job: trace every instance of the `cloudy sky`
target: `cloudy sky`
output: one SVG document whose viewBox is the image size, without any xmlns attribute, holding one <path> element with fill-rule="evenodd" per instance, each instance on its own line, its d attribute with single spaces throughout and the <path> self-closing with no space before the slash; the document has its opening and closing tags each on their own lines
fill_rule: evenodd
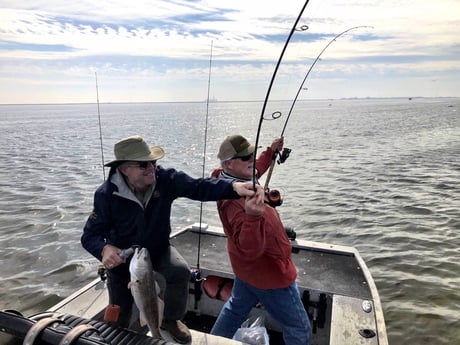
<svg viewBox="0 0 460 345">
<path fill-rule="evenodd" d="M 208 96 L 220 100 L 263 100 L 285 42 L 305 0 L 168 0 L 83 0 L 75 1 L 53 0 L 0 0 L 0 103 L 91 103 L 96 101 L 96 75 L 100 102 L 205 101 Z M 307 72 L 320 53 L 335 36 L 353 27 L 328 46 L 305 80 L 299 99 L 358 97 L 415 97 L 460 96 L 460 0 L 310 0 L 280 64 L 270 95 L 271 99 L 293 99 Z"/>
</svg>

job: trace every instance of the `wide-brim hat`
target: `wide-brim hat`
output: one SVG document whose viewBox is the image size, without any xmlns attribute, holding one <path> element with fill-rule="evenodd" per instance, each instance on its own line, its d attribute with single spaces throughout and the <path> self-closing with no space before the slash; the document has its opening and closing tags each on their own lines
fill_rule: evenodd
<svg viewBox="0 0 460 345">
<path fill-rule="evenodd" d="M 161 159 L 165 154 L 164 149 L 158 146 L 149 147 L 145 140 L 141 136 L 137 135 L 134 135 L 123 139 L 116 143 L 114 147 L 115 160 L 112 161 L 104 165 L 110 167 L 118 165 L 125 161 L 149 161 Z"/>
<path fill-rule="evenodd" d="M 233 134 L 226 137 L 220 146 L 219 151 L 217 157 L 222 161 L 237 157 L 242 157 L 247 156 L 255 152 L 255 145 L 249 143 L 249 141 L 241 135 L 237 134 Z"/>
</svg>

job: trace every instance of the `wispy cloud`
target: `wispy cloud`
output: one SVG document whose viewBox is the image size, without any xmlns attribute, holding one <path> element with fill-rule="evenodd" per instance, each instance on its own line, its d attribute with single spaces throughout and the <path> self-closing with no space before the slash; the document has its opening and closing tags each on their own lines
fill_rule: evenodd
<svg viewBox="0 0 460 345">
<path fill-rule="evenodd" d="M 86 1 L 72 2 L 52 0 L 48 1 L 0 1 L 0 103 L 75 102 L 94 102 L 94 72 L 99 73 L 101 101 L 171 101 L 204 100 L 206 93 L 211 42 L 213 46 L 212 95 L 221 100 L 243 100 L 262 99 L 287 36 L 304 2 L 300 0 L 287 0 L 269 4 L 262 0 L 154 1 Z M 294 97 L 291 91 L 297 88 L 310 65 L 329 41 L 340 32 L 355 26 L 372 26 L 351 31 L 334 42 L 324 54 L 310 77 L 304 98 L 320 98 L 382 96 L 460 96 L 460 39 L 458 35 L 460 4 L 457 0 L 442 0 L 436 3 L 427 0 L 409 1 L 328 1 L 310 0 L 300 25 L 308 26 L 308 30 L 296 32 L 285 54 L 277 82 L 278 97 Z M 435 89 L 432 80 L 437 80 Z"/>
</svg>

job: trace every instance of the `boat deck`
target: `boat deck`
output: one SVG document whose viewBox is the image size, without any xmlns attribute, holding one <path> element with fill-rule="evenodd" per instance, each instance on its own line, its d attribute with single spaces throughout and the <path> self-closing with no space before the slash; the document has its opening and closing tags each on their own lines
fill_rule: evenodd
<svg viewBox="0 0 460 345">
<path fill-rule="evenodd" d="M 294 241 L 292 256 L 298 270 L 297 284 L 308 289 L 364 299 L 368 299 L 372 297 L 363 272 L 359 266 L 353 252 L 335 251 L 331 245 L 331 249 L 308 247 L 303 246 L 301 251 L 297 250 L 298 246 Z M 171 237 L 171 243 L 175 246 L 190 265 L 195 266 L 197 262 L 198 244 L 200 242 L 200 259 L 199 263 L 202 270 L 217 271 L 224 271 L 230 278 L 233 274 L 228 258 L 226 247 L 226 238 L 223 233 L 209 232 L 203 231 L 200 236 L 199 231 L 190 231 Z"/>
</svg>

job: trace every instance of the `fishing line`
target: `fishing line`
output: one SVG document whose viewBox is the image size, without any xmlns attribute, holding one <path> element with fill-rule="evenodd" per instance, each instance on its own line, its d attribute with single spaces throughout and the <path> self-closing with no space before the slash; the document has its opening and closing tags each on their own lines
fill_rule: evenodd
<svg viewBox="0 0 460 345">
<path fill-rule="evenodd" d="M 327 48 L 341 36 L 350 31 L 355 29 L 362 28 L 374 28 L 370 26 L 355 26 L 344 31 L 337 35 L 332 39 L 329 42 L 322 50 L 311 65 L 310 66 L 300 86 L 292 103 L 286 119 L 280 136 L 283 136 L 285 130 L 293 109 L 300 93 L 303 88 L 305 82 L 313 68 L 324 52 Z"/>
<path fill-rule="evenodd" d="M 283 127 L 281 132 L 280 137 L 284 137 L 284 133 L 297 100 L 300 93 L 304 89 L 304 84 L 313 68 L 327 48 L 341 36 L 350 31 L 360 28 L 374 28 L 371 26 L 355 26 L 344 31 L 338 34 L 326 44 L 326 45 L 321 51 L 313 62 L 310 66 L 303 80 L 298 89 L 295 97 L 292 103 L 287 116 Z M 272 172 L 274 168 L 276 157 L 278 154 L 278 152 L 275 152 L 274 158 L 267 174 L 267 178 L 266 179 L 264 188 L 267 190 L 270 179 L 272 175 Z M 287 157 L 280 157 L 279 163 L 281 163 L 289 156 L 290 150 L 286 148 L 284 153 Z M 278 119 L 281 115 L 281 112 L 275 112 L 277 117 Z"/>
<path fill-rule="evenodd" d="M 304 31 L 309 27 L 304 25 L 298 28 L 297 27 L 305 9 L 309 2 L 309 0 L 306 0 L 295 22 L 285 43 L 277 63 L 267 90 L 266 96 L 263 104 L 260 117 L 257 131 L 255 144 L 254 157 L 257 157 L 257 150 L 262 123 L 264 119 L 265 108 L 266 108 L 272 87 L 279 67 L 283 58 L 284 54 L 291 39 L 291 38 L 296 30 Z M 253 189 L 256 190 L 256 164 L 253 164 Z"/>
<path fill-rule="evenodd" d="M 104 166 L 104 157 L 103 146 L 102 131 L 101 122 L 100 109 L 99 100 L 98 85 L 97 72 L 95 72 L 96 89 L 97 99 L 97 105 L 98 115 L 99 125 L 100 143 L 101 155 L 102 163 L 102 167 L 104 182 L 106 178 Z"/>
<path fill-rule="evenodd" d="M 204 144 L 203 154 L 202 171 L 202 178 L 206 177 L 205 176 L 206 151 L 207 145 L 207 139 L 208 123 L 209 111 L 210 89 L 211 76 L 212 64 L 213 42 L 211 40 L 211 46 L 209 62 L 208 83 L 207 95 L 206 106 L 206 116 L 205 125 Z M 201 237 L 202 222 L 203 206 L 203 202 L 201 202 L 200 205 L 199 227 L 198 244 L 197 263 L 197 267 L 196 267 L 199 273 L 200 261 Z"/>
</svg>

